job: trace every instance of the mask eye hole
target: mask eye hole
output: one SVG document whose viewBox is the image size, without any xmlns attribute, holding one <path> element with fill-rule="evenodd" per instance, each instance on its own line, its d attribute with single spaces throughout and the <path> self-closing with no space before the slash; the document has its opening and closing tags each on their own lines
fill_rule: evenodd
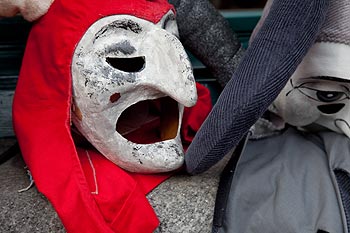
<svg viewBox="0 0 350 233">
<path fill-rule="evenodd" d="M 322 101 L 323 102 L 332 102 L 336 101 L 340 99 L 344 96 L 344 94 L 343 92 L 331 91 L 317 91 L 316 93 L 318 100 Z"/>
<path fill-rule="evenodd" d="M 114 57 L 107 57 L 106 60 L 107 63 L 114 68 L 125 72 L 139 72 L 143 70 L 145 66 L 145 59 L 144 55 L 139 57 L 120 58 Z"/>
</svg>

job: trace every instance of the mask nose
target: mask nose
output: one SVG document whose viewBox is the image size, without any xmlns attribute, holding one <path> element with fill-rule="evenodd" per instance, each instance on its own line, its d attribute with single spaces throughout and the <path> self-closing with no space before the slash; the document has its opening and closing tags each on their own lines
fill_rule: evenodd
<svg viewBox="0 0 350 233">
<path fill-rule="evenodd" d="M 335 122 L 335 124 L 341 132 L 345 134 L 349 139 L 350 137 L 350 127 L 349 123 L 342 119 L 336 119 Z"/>
<path fill-rule="evenodd" d="M 343 119 L 336 119 L 335 122 L 335 124 L 339 130 L 343 133 L 349 138 L 350 138 L 350 126 L 348 122 Z"/>
<path fill-rule="evenodd" d="M 343 133 L 348 137 L 350 138 L 350 108 L 348 105 L 344 105 L 346 106 L 342 109 L 342 111 L 337 114 L 334 121 L 335 126 L 337 127 L 339 131 Z"/>
<path fill-rule="evenodd" d="M 191 65 L 187 55 L 180 41 L 175 36 L 162 29 L 156 28 L 151 30 L 145 38 L 140 48 L 143 48 L 145 56 L 146 64 L 141 76 L 140 85 L 161 91 L 177 101 L 187 107 L 193 106 L 197 100 L 197 96 L 196 87 Z"/>
</svg>

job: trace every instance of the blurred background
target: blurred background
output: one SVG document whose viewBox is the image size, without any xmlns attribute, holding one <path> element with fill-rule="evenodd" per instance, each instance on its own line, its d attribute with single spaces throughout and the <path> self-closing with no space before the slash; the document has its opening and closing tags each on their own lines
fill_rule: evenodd
<svg viewBox="0 0 350 233">
<path fill-rule="evenodd" d="M 217 9 L 226 10 L 224 9 L 231 10 L 233 9 L 238 10 L 244 10 L 258 8 L 263 8 L 266 2 L 266 0 L 210 0 Z"/>
</svg>

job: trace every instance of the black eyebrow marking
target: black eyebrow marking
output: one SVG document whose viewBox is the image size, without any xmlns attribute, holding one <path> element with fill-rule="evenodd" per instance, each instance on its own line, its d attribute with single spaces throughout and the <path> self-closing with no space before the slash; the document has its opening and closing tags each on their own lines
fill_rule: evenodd
<svg viewBox="0 0 350 233">
<path fill-rule="evenodd" d="M 121 29 L 128 30 L 138 34 L 142 32 L 142 30 L 141 26 L 137 23 L 131 20 L 127 19 L 123 20 L 117 20 L 101 28 L 95 35 L 95 37 L 93 42 L 94 44 L 96 40 L 103 37 L 107 36 L 111 30 L 120 28 Z"/>
<path fill-rule="evenodd" d="M 324 80 L 334 81 L 348 83 L 350 82 L 350 77 L 349 80 L 348 80 L 341 78 L 330 76 L 316 76 L 312 77 L 309 78 L 313 79 L 317 79 Z"/>
</svg>

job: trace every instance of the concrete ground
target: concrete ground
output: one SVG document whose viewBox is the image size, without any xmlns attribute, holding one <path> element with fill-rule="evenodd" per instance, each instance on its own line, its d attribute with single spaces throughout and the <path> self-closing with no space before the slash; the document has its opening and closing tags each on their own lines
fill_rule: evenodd
<svg viewBox="0 0 350 233">
<path fill-rule="evenodd" d="M 211 232 L 211 227 L 216 193 L 220 173 L 226 163 L 227 157 L 219 163 L 203 174 L 195 176 L 189 176 L 185 174 L 176 175 L 168 179 L 146 196 L 157 214 L 161 223 L 155 233 L 207 233 Z M 30 182 L 26 173 L 25 165 L 20 154 L 18 154 L 0 166 L 0 232 L 24 233 L 35 232 L 65 232 L 65 231 L 57 215 L 45 197 L 39 193 L 34 186 L 26 192 L 18 193 L 19 190 L 28 186 Z M 0 139 L 0 154 L 16 142 L 14 139 Z"/>
</svg>

